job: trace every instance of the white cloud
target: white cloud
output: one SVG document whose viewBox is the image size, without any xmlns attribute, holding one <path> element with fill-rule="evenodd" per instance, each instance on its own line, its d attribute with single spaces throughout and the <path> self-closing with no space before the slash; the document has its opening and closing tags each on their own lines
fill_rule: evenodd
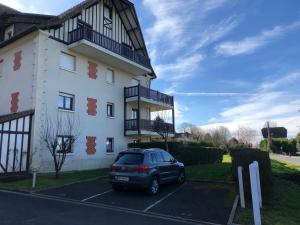
<svg viewBox="0 0 300 225">
<path fill-rule="evenodd" d="M 155 66 L 155 69 L 158 76 L 161 79 L 169 80 L 170 81 L 181 80 L 185 78 L 190 77 L 199 67 L 200 62 L 204 59 L 204 56 L 200 54 L 196 53 L 196 54 L 181 58 L 177 58 L 176 62 L 168 64 L 162 64 Z"/>
<path fill-rule="evenodd" d="M 28 3 L 28 1 L 16 0 L 0 0 L 0 3 L 8 6 L 22 12 L 34 13 L 38 13 L 38 10 L 34 4 Z"/>
<path fill-rule="evenodd" d="M 300 114 L 298 111 L 300 108 L 300 94 L 294 94 L 288 91 L 292 84 L 296 85 L 300 80 L 300 74 L 297 70 L 296 72 L 288 73 L 280 76 L 280 78 L 274 79 L 273 77 L 269 77 L 268 81 L 264 82 L 256 88 L 255 92 L 252 97 L 251 95 L 246 98 L 240 98 L 240 101 L 235 105 L 222 111 L 219 118 L 214 118 L 214 120 L 209 120 L 207 125 L 202 126 L 205 127 L 227 126 L 233 131 L 239 127 L 237 126 L 248 126 L 259 131 L 261 129 L 266 121 L 271 120 L 277 122 L 278 126 L 283 126 L 288 129 L 290 137 L 294 136 L 298 130 L 297 125 L 300 125 Z"/>
<path fill-rule="evenodd" d="M 182 104 L 177 101 L 174 102 L 175 112 L 175 119 L 177 120 L 175 120 L 177 124 L 179 124 L 186 121 L 186 118 L 185 120 L 184 114 L 190 110 L 189 107 L 186 106 Z"/>
<path fill-rule="evenodd" d="M 233 56 L 237 55 L 253 53 L 256 50 L 268 44 L 278 38 L 282 36 L 295 29 L 300 27 L 300 21 L 297 21 L 293 23 L 288 25 L 275 26 L 274 28 L 270 30 L 266 30 L 262 32 L 258 35 L 257 36 L 247 37 L 239 41 L 232 41 L 224 42 L 217 46 L 216 49 L 216 53 L 220 55 L 229 56 Z"/>
</svg>

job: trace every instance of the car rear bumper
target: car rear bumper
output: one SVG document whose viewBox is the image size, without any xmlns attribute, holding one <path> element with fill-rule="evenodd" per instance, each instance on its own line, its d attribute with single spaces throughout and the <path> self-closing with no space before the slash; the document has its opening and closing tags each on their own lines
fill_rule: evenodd
<svg viewBox="0 0 300 225">
<path fill-rule="evenodd" d="M 137 176 L 121 173 L 111 173 L 109 177 L 110 179 L 110 183 L 112 184 L 129 187 L 147 188 L 149 185 L 151 180 L 151 176 L 149 175 L 143 175 Z M 127 181 L 121 181 L 116 179 L 117 176 L 122 177 L 127 177 L 130 179 Z"/>
</svg>

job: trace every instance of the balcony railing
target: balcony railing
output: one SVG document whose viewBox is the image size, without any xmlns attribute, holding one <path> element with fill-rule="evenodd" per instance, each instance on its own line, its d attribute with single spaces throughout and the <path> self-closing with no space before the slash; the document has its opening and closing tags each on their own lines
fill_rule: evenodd
<svg viewBox="0 0 300 225">
<path fill-rule="evenodd" d="M 138 97 L 138 96 L 158 102 L 166 104 L 172 106 L 174 106 L 174 101 L 173 96 L 170 96 L 166 94 L 150 89 L 146 87 L 140 86 L 142 85 L 136 85 L 138 86 L 126 87 L 125 88 L 125 97 L 127 98 L 134 97 Z"/>
<path fill-rule="evenodd" d="M 138 53 L 127 46 L 121 44 L 109 38 L 98 32 L 97 32 L 86 26 L 82 26 L 70 32 L 69 33 L 69 44 L 79 41 L 84 39 L 115 53 L 125 58 L 143 66 L 149 69 L 151 69 L 150 59 Z"/>
<path fill-rule="evenodd" d="M 135 119 L 128 119 L 130 120 L 125 120 L 125 131 L 145 131 L 156 132 L 154 128 L 155 124 L 155 121 L 151 120 L 139 119 L 141 120 Z M 164 131 L 168 131 L 170 133 L 174 133 L 174 128 L 173 124 L 169 123 L 164 123 L 159 126 L 160 128 L 161 126 Z"/>
</svg>

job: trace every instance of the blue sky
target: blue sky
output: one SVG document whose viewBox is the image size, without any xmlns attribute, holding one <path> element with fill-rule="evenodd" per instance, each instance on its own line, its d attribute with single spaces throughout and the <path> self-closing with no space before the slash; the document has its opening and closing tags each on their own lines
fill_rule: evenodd
<svg viewBox="0 0 300 225">
<path fill-rule="evenodd" d="M 270 120 L 288 128 L 290 137 L 295 134 L 300 124 L 300 63 L 300 1 L 296 0 L 277 1 L 269 0 L 188 0 L 170 0 L 166 1 L 156 0 L 134 0 L 153 65 L 158 77 L 152 87 L 168 93 L 174 95 L 176 100 L 176 121 L 178 126 L 183 122 L 187 122 L 207 128 L 222 125 L 229 127 L 233 132 L 239 126 L 248 126 L 258 130 L 263 126 L 265 121 Z M 42 1 L 36 0 L 0 0 L 0 3 L 4 3 L 24 12 L 33 12 L 53 14 L 59 14 L 81 0 L 47 0 Z"/>
</svg>

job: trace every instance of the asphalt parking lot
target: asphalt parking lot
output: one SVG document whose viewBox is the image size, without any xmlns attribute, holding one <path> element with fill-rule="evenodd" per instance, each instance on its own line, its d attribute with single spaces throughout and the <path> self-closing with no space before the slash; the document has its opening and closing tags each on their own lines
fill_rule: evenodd
<svg viewBox="0 0 300 225">
<path fill-rule="evenodd" d="M 120 192 L 114 192 L 106 179 L 99 179 L 91 181 L 74 184 L 59 188 L 47 190 L 37 193 L 38 195 L 70 200 L 88 204 L 96 205 L 109 209 L 114 209 L 126 212 L 133 212 L 143 215 L 154 216 L 167 219 L 172 219 L 184 222 L 189 222 L 197 224 L 227 224 L 233 206 L 235 195 L 234 188 L 232 185 L 213 183 L 191 182 L 187 182 L 183 185 L 172 184 L 162 186 L 159 193 L 154 196 L 146 195 L 143 191 L 135 190 L 128 190 Z"/>
</svg>

